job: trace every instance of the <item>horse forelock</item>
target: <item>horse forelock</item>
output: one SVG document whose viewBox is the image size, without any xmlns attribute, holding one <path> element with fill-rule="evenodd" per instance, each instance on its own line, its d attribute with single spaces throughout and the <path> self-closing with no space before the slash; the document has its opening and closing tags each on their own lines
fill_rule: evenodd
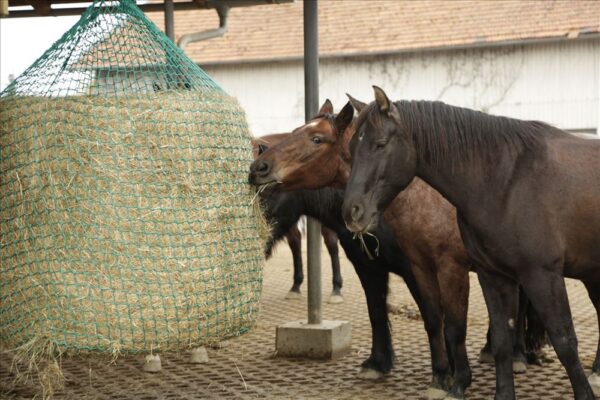
<svg viewBox="0 0 600 400">
<path fill-rule="evenodd" d="M 300 131 L 310 127 L 317 126 L 321 123 L 323 119 L 329 122 L 334 134 L 337 134 L 337 131 L 335 123 L 335 114 L 319 114 L 313 118 L 305 124 L 293 130 L 292 133 L 296 133 Z"/>
<path fill-rule="evenodd" d="M 324 119 L 328 121 L 333 131 L 333 133 L 337 135 L 337 129 L 335 121 L 336 121 L 336 115 L 334 114 L 328 113 L 324 113 L 316 116 L 315 119 Z"/>
</svg>

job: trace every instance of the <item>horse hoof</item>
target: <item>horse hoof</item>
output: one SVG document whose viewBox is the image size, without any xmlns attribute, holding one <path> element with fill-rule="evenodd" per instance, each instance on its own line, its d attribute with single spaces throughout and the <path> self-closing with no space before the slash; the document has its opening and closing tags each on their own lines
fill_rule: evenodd
<svg viewBox="0 0 600 400">
<path fill-rule="evenodd" d="M 439 400 L 447 398 L 447 396 L 448 392 L 440 388 L 429 386 L 426 392 L 426 396 L 428 400 Z"/>
<path fill-rule="evenodd" d="M 593 391 L 596 396 L 600 396 L 600 374 L 598 373 L 593 373 L 588 377 L 588 381 Z"/>
<path fill-rule="evenodd" d="M 482 351 L 479 356 L 479 360 L 478 358 L 479 363 L 484 363 L 491 364 L 495 363 L 494 357 L 493 357 L 491 353 L 484 351 Z"/>
<path fill-rule="evenodd" d="M 358 378 L 364 380 L 377 380 L 381 379 L 385 376 L 382 372 L 374 370 L 369 368 L 364 368 L 363 366 L 357 375 Z"/>
<path fill-rule="evenodd" d="M 300 292 L 293 291 L 289 291 L 285 297 L 285 299 L 289 300 L 293 300 L 300 299 L 302 296 Z"/>
<path fill-rule="evenodd" d="M 518 360 L 520 361 L 513 361 L 512 366 L 513 364 L 513 373 L 517 374 L 521 374 L 526 372 L 527 370 L 527 366 L 525 362 Z"/>
<path fill-rule="evenodd" d="M 340 295 L 331 295 L 328 302 L 331 304 L 337 304 L 342 303 L 344 302 L 344 298 Z"/>
<path fill-rule="evenodd" d="M 540 349 L 540 350 L 527 354 L 527 360 L 528 364 L 542 366 L 549 363 L 553 363 L 554 361 L 555 360 L 547 356 L 544 350 Z"/>
</svg>

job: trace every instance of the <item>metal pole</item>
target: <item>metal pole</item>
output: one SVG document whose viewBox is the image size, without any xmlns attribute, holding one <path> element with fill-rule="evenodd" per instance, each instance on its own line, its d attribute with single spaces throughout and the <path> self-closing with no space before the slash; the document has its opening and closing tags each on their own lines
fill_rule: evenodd
<svg viewBox="0 0 600 400">
<path fill-rule="evenodd" d="M 165 28 L 165 35 L 170 38 L 173 42 L 175 41 L 174 28 L 174 5 L 173 0 L 165 0 L 164 3 Z"/>
<path fill-rule="evenodd" d="M 305 95 L 305 117 L 306 121 L 314 117 L 318 111 L 319 94 L 318 85 L 318 13 L 317 0 L 305 0 L 303 4 L 304 14 L 304 61 Z M 320 222 L 308 217 L 307 226 L 307 269 L 308 303 L 308 324 L 318 324 L 322 323 L 321 272 L 321 232 Z"/>
</svg>

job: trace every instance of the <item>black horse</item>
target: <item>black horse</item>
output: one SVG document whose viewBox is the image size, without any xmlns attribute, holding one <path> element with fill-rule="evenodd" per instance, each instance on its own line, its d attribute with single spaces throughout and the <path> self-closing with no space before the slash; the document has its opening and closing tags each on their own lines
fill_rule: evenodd
<svg viewBox="0 0 600 400">
<path fill-rule="evenodd" d="M 594 396 L 581 364 L 563 276 L 582 280 L 598 313 L 600 306 L 600 171 L 597 167 L 600 157 L 600 141 L 581 139 L 543 123 L 494 116 L 437 102 L 419 101 L 391 102 L 381 88 L 375 87 L 375 102 L 368 105 L 352 100 L 356 108 L 360 110 L 351 144 L 353 163 L 343 207 L 344 218 L 351 230 L 359 232 L 369 231 L 377 226 L 379 215 L 416 175 L 438 191 L 456 207 L 461 235 L 479 277 L 490 316 L 492 347 L 496 365 L 496 399 L 515 399 L 512 360 L 519 283 L 546 326 L 552 344 L 569 377 L 576 400 L 593 400 Z M 600 351 L 597 351 L 591 382 L 600 374 Z"/>
<path fill-rule="evenodd" d="M 388 374 L 393 367 L 394 355 L 389 324 L 387 302 L 389 271 L 403 277 L 420 310 L 427 327 L 429 310 L 423 309 L 409 262 L 397 245 L 393 233 L 387 224 L 381 222 L 375 229 L 378 243 L 370 237 L 364 238 L 368 253 L 361 246 L 361 241 L 354 238 L 354 234 L 347 229 L 342 218 L 341 207 L 343 200 L 343 191 L 330 188 L 311 191 L 275 192 L 268 193 L 266 197 L 272 205 L 270 209 L 278 222 L 273 229 L 273 236 L 281 239 L 290 228 L 296 224 L 301 215 L 313 217 L 337 234 L 341 245 L 355 269 L 365 293 L 372 332 L 372 344 L 371 353 L 367 360 L 363 362 L 359 377 L 370 379 Z M 367 254 L 374 255 L 378 247 L 378 257 L 371 257 Z"/>
<path fill-rule="evenodd" d="M 270 259 L 274 246 L 285 237 L 292 253 L 293 263 L 293 285 L 285 299 L 294 299 L 301 297 L 301 292 L 300 288 L 304 280 L 302 255 L 301 246 L 302 236 L 297 224 L 300 216 L 290 225 L 288 219 L 288 211 L 285 202 L 281 202 L 278 196 L 274 196 L 269 193 L 261 193 L 260 198 L 261 206 L 270 225 L 272 227 L 270 236 L 265 245 L 265 258 Z M 343 284 L 343 279 L 341 274 L 339 256 L 338 241 L 338 237 L 335 232 L 325 226 L 321 226 L 321 234 L 331 259 L 332 275 L 332 292 L 328 302 L 335 304 L 344 302 L 341 291 Z M 287 232 L 281 229 L 281 225 L 290 226 Z"/>
</svg>

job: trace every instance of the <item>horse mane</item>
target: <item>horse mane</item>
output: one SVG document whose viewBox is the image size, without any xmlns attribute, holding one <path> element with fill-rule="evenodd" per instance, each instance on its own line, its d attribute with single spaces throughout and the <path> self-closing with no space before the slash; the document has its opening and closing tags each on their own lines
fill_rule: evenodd
<svg viewBox="0 0 600 400">
<path fill-rule="evenodd" d="M 492 115 L 470 109 L 453 106 L 437 101 L 399 101 L 394 103 L 400 114 L 394 118 L 401 128 L 412 133 L 417 150 L 430 164 L 437 165 L 443 160 L 450 160 L 453 165 L 466 161 L 490 162 L 490 158 L 504 150 L 516 155 L 527 150 L 539 150 L 545 147 L 545 139 L 549 136 L 560 136 L 569 134 L 542 122 L 518 120 L 513 118 Z M 376 104 L 370 104 L 366 117 L 375 127 L 382 128 L 381 114 L 377 109 Z"/>
<path fill-rule="evenodd" d="M 341 208 L 341 204 L 343 201 L 343 191 L 341 190 L 330 187 L 325 187 L 315 190 L 300 190 L 292 192 L 303 199 L 303 203 L 306 211 L 311 210 L 313 215 L 319 215 L 319 219 L 327 219 L 329 216 L 338 214 Z"/>
</svg>

